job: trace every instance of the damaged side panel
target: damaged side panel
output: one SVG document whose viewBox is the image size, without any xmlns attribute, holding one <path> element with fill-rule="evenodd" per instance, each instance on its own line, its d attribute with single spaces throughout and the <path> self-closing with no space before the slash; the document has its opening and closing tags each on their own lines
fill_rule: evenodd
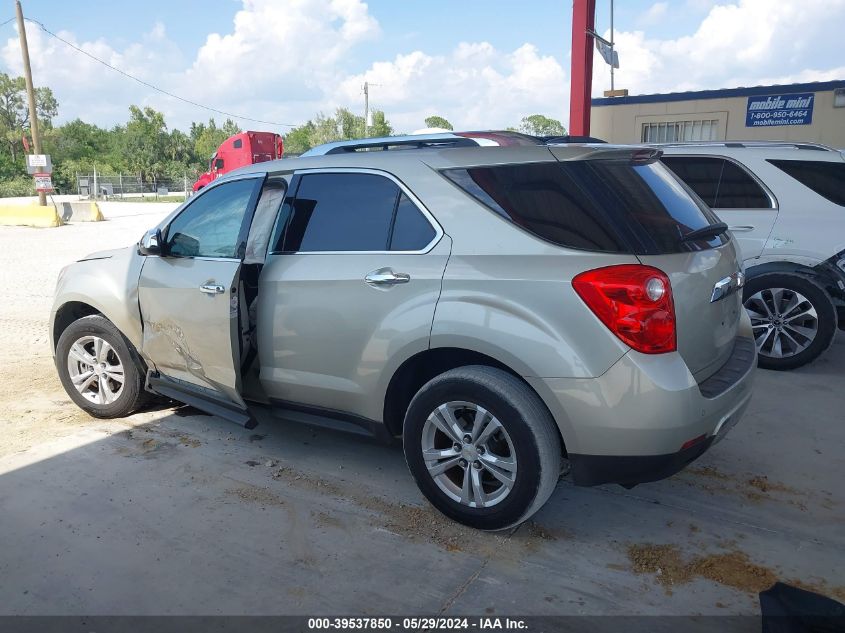
<svg viewBox="0 0 845 633">
<path fill-rule="evenodd" d="M 148 257 L 141 272 L 139 287 L 139 300 L 143 332 L 142 353 L 162 376 L 194 387 L 197 391 L 245 408 L 241 395 L 238 332 L 238 290 L 240 262 L 236 260 L 168 257 Z"/>
</svg>

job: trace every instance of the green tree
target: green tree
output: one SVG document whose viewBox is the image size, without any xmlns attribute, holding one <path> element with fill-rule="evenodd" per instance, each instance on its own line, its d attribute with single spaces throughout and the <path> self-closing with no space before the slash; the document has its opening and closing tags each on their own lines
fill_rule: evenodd
<svg viewBox="0 0 845 633">
<path fill-rule="evenodd" d="M 518 130 L 523 133 L 538 136 L 561 136 L 566 134 L 566 130 L 560 121 L 538 114 L 534 114 L 523 118 L 520 123 Z"/>
<path fill-rule="evenodd" d="M 284 136 L 285 152 L 291 154 L 300 154 L 317 145 L 336 141 L 363 138 L 364 134 L 364 117 L 353 113 L 345 108 L 338 108 L 333 117 L 320 113 L 313 119 L 298 127 L 291 130 Z M 372 122 L 369 128 L 369 137 L 375 137 L 389 136 L 393 134 L 393 129 L 383 111 L 375 110 L 371 112 Z"/>
<path fill-rule="evenodd" d="M 375 137 L 384 137 L 393 135 L 394 131 L 392 127 L 389 123 L 384 112 L 380 110 L 374 110 L 372 113 L 372 124 L 370 127 L 370 136 Z"/>
<path fill-rule="evenodd" d="M 138 173 L 144 182 L 161 172 L 165 161 L 169 137 L 163 114 L 149 107 L 142 109 L 133 105 L 130 108 L 130 119 L 125 128 L 123 143 L 127 164 L 130 170 Z"/>
<path fill-rule="evenodd" d="M 426 127 L 431 128 L 440 128 L 448 130 L 452 130 L 454 129 L 451 123 L 446 119 L 438 115 L 433 115 L 426 118 L 424 122 Z"/>
<path fill-rule="evenodd" d="M 22 146 L 22 138 L 24 134 L 29 132 L 30 123 L 25 81 L 23 77 L 11 77 L 4 73 L 0 73 L 0 130 L 8 146 L 13 161 L 17 160 L 18 148 Z M 36 111 L 43 128 L 49 129 L 58 111 L 58 104 L 51 90 L 46 87 L 37 87 L 35 91 Z"/>
<path fill-rule="evenodd" d="M 290 130 L 283 138 L 285 154 L 300 155 L 312 147 L 310 140 L 315 131 L 315 125 L 311 120 L 304 124 Z"/>
</svg>

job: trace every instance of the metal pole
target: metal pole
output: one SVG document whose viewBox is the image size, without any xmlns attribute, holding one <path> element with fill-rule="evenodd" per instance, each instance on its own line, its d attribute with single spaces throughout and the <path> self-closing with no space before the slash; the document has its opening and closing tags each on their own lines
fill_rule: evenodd
<svg viewBox="0 0 845 633">
<path fill-rule="evenodd" d="M 98 190 L 97 175 L 96 165 L 94 165 L 93 174 L 93 199 L 97 201 L 99 192 Z"/>
<path fill-rule="evenodd" d="M 614 50 L 615 52 L 614 43 L 614 0 L 610 0 L 610 40 L 611 62 L 610 66 L 611 82 L 611 91 L 614 91 Z"/>
<path fill-rule="evenodd" d="M 119 172 L 119 180 L 120 196 L 122 200 L 124 196 L 124 192 L 122 178 L 122 172 Z"/>
<path fill-rule="evenodd" d="M 595 19 L 595 0 L 573 0 L 573 7 L 571 64 L 570 117 L 570 134 L 577 136 L 588 136 L 590 132 L 590 120 L 592 71 L 594 42 L 589 33 L 594 31 Z"/>
<path fill-rule="evenodd" d="M 34 150 L 36 154 L 41 154 L 41 146 L 38 126 L 36 104 L 30 62 L 26 33 L 21 3 L 20 0 L 16 0 L 16 13 L 24 70 L 30 118 L 30 125 Z M 39 206 L 46 206 L 46 196 L 45 192 L 38 192 L 39 202 Z"/>
<path fill-rule="evenodd" d="M 368 139 L 369 133 L 369 123 L 368 125 L 369 117 L 369 87 L 368 82 L 365 81 L 363 86 L 365 102 L 364 123 L 364 137 Z"/>
</svg>

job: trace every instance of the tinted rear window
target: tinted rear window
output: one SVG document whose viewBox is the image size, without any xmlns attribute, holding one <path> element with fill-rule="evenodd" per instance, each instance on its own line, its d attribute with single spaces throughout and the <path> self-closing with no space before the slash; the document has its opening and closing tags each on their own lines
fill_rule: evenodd
<svg viewBox="0 0 845 633">
<path fill-rule="evenodd" d="M 663 156 L 661 160 L 711 207 L 717 209 L 745 209 L 772 208 L 772 201 L 757 181 L 744 169 L 732 161 L 716 157 L 691 157 Z"/>
<path fill-rule="evenodd" d="M 443 172 L 452 182 L 500 215 L 534 235 L 561 246 L 594 251 L 643 254 L 673 253 L 715 247 L 725 243 L 726 237 L 721 236 L 708 240 L 681 242 L 681 238 L 688 233 L 718 221 L 709 210 L 691 196 L 688 189 L 660 164 L 632 164 L 628 161 L 593 160 L 537 163 L 452 169 Z"/>
<path fill-rule="evenodd" d="M 769 160 L 769 162 L 821 196 L 838 205 L 845 206 L 845 163 L 839 162 L 784 160 Z"/>
</svg>

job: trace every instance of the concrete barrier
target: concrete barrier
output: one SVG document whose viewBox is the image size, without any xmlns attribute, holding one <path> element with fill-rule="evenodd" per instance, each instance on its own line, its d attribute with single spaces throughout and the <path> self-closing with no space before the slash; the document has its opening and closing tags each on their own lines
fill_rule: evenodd
<svg viewBox="0 0 845 633">
<path fill-rule="evenodd" d="M 87 222 L 94 221 L 103 221 L 104 217 L 97 203 L 95 202 L 72 202 L 67 201 L 58 203 L 61 207 L 61 217 L 64 222 L 75 221 Z"/>
<path fill-rule="evenodd" d="M 33 203 L 15 204 L 5 203 L 0 200 L 0 225 L 43 227 L 53 227 L 60 226 L 64 223 L 55 205 L 39 206 L 37 202 Z"/>
</svg>

